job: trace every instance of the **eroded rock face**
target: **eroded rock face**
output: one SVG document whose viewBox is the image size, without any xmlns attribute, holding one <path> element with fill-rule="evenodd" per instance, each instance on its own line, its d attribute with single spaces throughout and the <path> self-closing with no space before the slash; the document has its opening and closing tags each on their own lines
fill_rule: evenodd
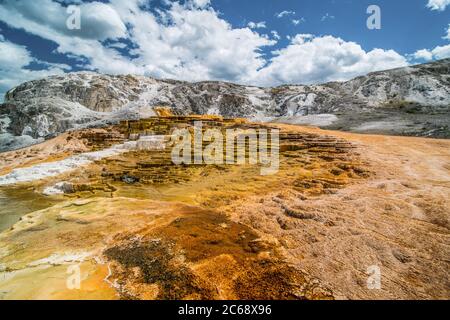
<svg viewBox="0 0 450 320">
<path fill-rule="evenodd" d="M 0 152 L 33 143 L 33 139 L 43 139 L 73 128 L 96 127 L 126 119 L 140 119 L 155 115 L 153 107 L 162 105 L 167 106 L 177 115 L 200 114 L 214 114 L 226 117 L 244 117 L 263 121 L 281 118 L 283 122 L 294 123 L 306 115 L 311 117 L 306 123 L 323 127 L 364 132 L 374 127 L 382 133 L 386 133 L 386 119 L 400 125 L 388 132 L 396 134 L 445 137 L 450 136 L 448 125 L 450 100 L 450 58 L 436 62 L 417 66 L 372 73 L 343 83 L 334 82 L 321 85 L 287 85 L 274 88 L 263 88 L 213 81 L 194 83 L 170 80 L 159 80 L 144 76 L 122 75 L 115 76 L 84 72 L 55 76 L 22 84 L 6 93 L 4 104 L 0 105 Z M 317 123 L 314 115 L 337 114 L 339 119 L 333 119 L 332 124 Z M 12 143 L 21 136 L 32 137 L 19 143 Z"/>
</svg>

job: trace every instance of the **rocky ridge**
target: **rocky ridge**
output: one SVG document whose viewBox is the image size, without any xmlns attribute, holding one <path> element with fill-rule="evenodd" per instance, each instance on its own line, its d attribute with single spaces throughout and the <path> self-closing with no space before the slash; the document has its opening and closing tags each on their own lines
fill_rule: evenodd
<svg viewBox="0 0 450 320">
<path fill-rule="evenodd" d="M 213 81 L 193 83 L 171 80 L 160 80 L 149 77 L 128 75 L 104 75 L 88 72 L 71 73 L 61 76 L 54 76 L 24 83 L 9 91 L 0 107 L 0 151 L 10 150 L 33 144 L 68 130 L 89 127 L 97 127 L 127 119 L 140 119 L 155 115 L 153 107 L 162 105 L 170 107 L 173 113 L 178 115 L 201 114 L 213 114 L 228 117 L 243 117 L 255 120 L 315 125 L 326 128 L 363 132 L 439 137 L 449 137 L 450 77 L 450 58 L 436 62 L 368 74 L 346 82 L 335 82 L 318 85 L 287 85 L 274 88 L 264 88 Z"/>
</svg>

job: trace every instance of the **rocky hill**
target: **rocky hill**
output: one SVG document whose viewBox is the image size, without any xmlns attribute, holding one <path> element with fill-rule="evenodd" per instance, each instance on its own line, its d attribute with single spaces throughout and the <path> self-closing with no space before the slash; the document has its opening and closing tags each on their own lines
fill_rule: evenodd
<svg viewBox="0 0 450 320">
<path fill-rule="evenodd" d="M 154 115 L 153 107 L 162 105 L 170 107 L 175 114 L 218 114 L 227 117 L 245 117 L 253 120 L 315 125 L 326 128 L 361 132 L 440 137 L 450 138 L 450 58 L 437 62 L 373 73 L 345 82 L 335 82 L 318 85 L 289 85 L 272 88 L 253 87 L 213 81 L 194 83 L 170 80 L 160 80 L 148 77 L 128 75 L 105 75 L 87 72 L 73 73 L 24 83 L 9 91 L 0 107 L 0 151 L 15 149 L 38 142 L 71 129 L 86 127 L 95 127 L 125 119 L 137 119 Z"/>
</svg>

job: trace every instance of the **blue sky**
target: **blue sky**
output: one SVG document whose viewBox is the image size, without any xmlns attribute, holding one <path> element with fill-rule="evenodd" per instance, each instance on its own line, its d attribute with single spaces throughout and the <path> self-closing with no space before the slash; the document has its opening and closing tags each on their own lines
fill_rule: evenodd
<svg viewBox="0 0 450 320">
<path fill-rule="evenodd" d="M 243 27 L 250 21 L 265 21 L 268 30 L 277 30 L 280 35 L 287 36 L 292 36 L 298 33 L 309 33 L 317 35 L 331 35 L 356 42 L 362 45 L 366 50 L 376 48 L 393 49 L 402 54 L 406 54 L 425 48 L 448 44 L 442 37 L 450 22 L 450 11 L 438 11 L 427 8 L 427 1 L 421 0 L 294 0 L 273 1 L 269 0 L 248 1 L 224 0 L 213 0 L 213 6 L 223 13 L 224 18 L 236 27 Z M 368 16 L 366 12 L 367 6 L 375 4 L 381 8 L 382 18 L 382 29 L 374 31 L 366 28 L 366 21 Z M 296 14 L 288 15 L 281 19 L 276 18 L 275 14 L 284 11 L 294 11 Z M 302 18 L 306 20 L 297 26 L 290 22 L 294 19 L 298 20 Z M 322 20 L 327 13 L 335 18 Z M 281 47 L 289 42 L 285 39 L 280 42 Z M 240 3 L 234 6 L 233 3 Z"/>
<path fill-rule="evenodd" d="M 52 0 L 29 1 L 25 0 L 3 0 L 0 4 L 0 94 L 21 82 L 54 74 L 84 70 L 113 74 L 136 74 L 193 81 L 208 80 L 221 80 L 266 86 L 288 83 L 315 83 L 348 79 L 369 72 L 450 57 L 450 0 L 265 0 L 188 0 L 178 1 L 156 0 L 112 0 L 108 1 Z M 369 5 L 378 5 L 381 11 L 381 30 L 369 30 L 365 24 L 369 16 L 366 11 Z M 69 29 L 66 22 L 70 15 L 66 10 L 71 4 L 80 9 L 80 29 Z"/>
</svg>

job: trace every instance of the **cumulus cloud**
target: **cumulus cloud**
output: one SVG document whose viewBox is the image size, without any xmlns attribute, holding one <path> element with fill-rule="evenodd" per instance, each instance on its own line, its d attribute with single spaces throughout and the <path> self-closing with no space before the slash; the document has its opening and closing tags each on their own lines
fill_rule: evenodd
<svg viewBox="0 0 450 320">
<path fill-rule="evenodd" d="M 412 55 L 411 55 L 413 59 L 420 60 L 430 61 L 434 59 L 439 59 L 450 58 L 450 45 L 446 45 L 442 46 L 437 46 L 433 49 L 422 49 L 417 51 Z M 450 24 L 447 30 L 447 35 L 442 38 L 450 40 Z"/>
<path fill-rule="evenodd" d="M 146 10 L 142 0 L 111 0 L 107 3 L 92 2 L 80 4 L 82 17 L 80 30 L 69 30 L 66 26 L 67 12 L 62 3 L 49 0 L 31 1 L 4 0 L 0 9 L 0 20 L 5 21 L 10 27 L 21 29 L 57 44 L 56 51 L 79 61 L 79 65 L 84 69 L 113 74 L 140 74 L 162 78 L 172 78 L 191 81 L 210 80 L 223 80 L 247 84 L 275 85 L 285 83 L 315 83 L 333 80 L 343 80 L 372 71 L 406 65 L 406 60 L 394 51 L 378 49 L 366 52 L 358 44 L 330 36 L 316 37 L 312 35 L 298 35 L 289 39 L 290 43 L 287 47 L 273 52 L 274 56 L 271 60 L 263 56 L 262 49 L 276 44 L 280 37 L 276 31 L 271 31 L 269 36 L 258 33 L 256 29 L 266 27 L 264 22 L 254 22 L 243 28 L 235 28 L 221 17 L 212 7 L 209 0 L 191 0 L 183 2 L 165 1 L 165 7 L 157 10 Z M 33 61 L 31 53 L 24 47 L 8 43 L 3 39 L 4 53 L 0 59 L 0 69 L 9 64 L 10 68 L 1 75 L 3 88 L 31 79 L 53 73 L 62 73 L 66 67 L 48 64 L 40 71 L 32 71 L 25 67 Z M 276 15 L 281 18 L 296 13 L 292 11 L 283 11 Z M 436 57 L 445 54 L 442 48 L 433 53 Z M 12 53 L 16 62 L 10 62 Z"/>
<path fill-rule="evenodd" d="M 433 59 L 433 55 L 432 52 L 426 49 L 422 49 L 417 51 L 413 54 L 413 58 L 417 60 L 421 60 L 430 61 Z"/>
<path fill-rule="evenodd" d="M 429 0 L 427 6 L 429 8 L 432 10 L 444 11 L 449 4 L 450 6 L 450 0 Z"/>
<path fill-rule="evenodd" d="M 234 81 L 241 81 L 266 63 L 260 53 L 261 47 L 272 45 L 276 42 L 247 28 L 236 29 L 222 19 L 209 5 L 209 1 L 201 0 L 189 1 L 182 5 L 177 2 L 171 2 L 168 10 L 159 12 L 159 17 L 147 10 L 142 10 L 142 1 L 138 0 L 121 1 L 111 0 L 108 4 L 93 2 L 81 5 L 81 30 L 70 30 L 66 28 L 67 10 L 59 3 L 47 0 L 37 2 L 6 0 L 0 9 L 0 20 L 6 21 L 12 27 L 22 29 L 58 44 L 57 52 L 88 59 L 88 63 L 84 68 L 107 73 L 130 73 L 190 80 L 199 80 L 216 79 Z M 126 37 L 133 45 L 128 57 L 117 51 L 115 45 L 104 46 L 101 42 L 107 39 L 117 39 Z"/>
<path fill-rule="evenodd" d="M 316 37 L 309 34 L 300 34 L 292 38 L 290 45 L 283 49 L 274 52 L 276 56 L 272 59 L 270 64 L 259 72 L 257 81 L 263 85 L 268 85 L 288 83 L 316 83 L 327 81 L 345 80 L 374 71 L 399 67 L 406 66 L 407 62 L 405 58 L 392 50 L 375 49 L 368 52 L 364 51 L 361 46 L 353 42 L 347 42 L 341 39 L 330 36 Z"/>
<path fill-rule="evenodd" d="M 146 74 L 187 80 L 203 80 L 214 79 L 241 82 L 258 69 L 263 66 L 265 62 L 261 55 L 260 50 L 263 46 L 275 45 L 275 41 L 262 36 L 248 28 L 233 28 L 228 22 L 219 18 L 215 10 L 189 10 L 184 6 L 174 3 L 169 11 L 165 12 L 162 17 L 169 24 L 163 25 L 157 23 L 150 13 L 144 12 L 126 17 L 126 21 L 134 26 L 131 31 L 131 40 L 139 47 L 132 52 L 140 56 L 134 61 L 143 67 Z"/>
<path fill-rule="evenodd" d="M 6 22 L 27 30 L 34 28 L 37 35 L 47 35 L 50 31 L 56 34 L 85 39 L 104 40 L 108 38 L 117 38 L 125 36 L 126 28 L 114 8 L 106 4 L 99 2 L 84 3 L 79 5 L 82 21 L 80 30 L 70 30 L 66 25 L 66 21 L 70 14 L 67 12 L 67 8 L 56 2 L 50 0 L 30 1 L 3 0 L 0 12 L 0 19 Z"/>
<path fill-rule="evenodd" d="M 125 25 L 114 8 L 102 3 L 94 2 L 81 5 L 81 30 L 71 30 L 66 27 L 66 19 L 70 16 L 61 4 L 50 0 L 32 1 L 26 1 L 4 0 L 0 9 L 0 19 L 14 28 L 22 29 L 30 33 L 54 42 L 58 45 L 57 52 L 80 58 L 86 58 L 91 61 L 89 65 L 83 66 L 87 69 L 98 70 L 110 73 L 119 73 L 127 70 L 131 73 L 139 73 L 139 68 L 119 54 L 116 50 L 104 47 L 100 42 L 107 39 L 114 39 L 125 36 Z"/>
<path fill-rule="evenodd" d="M 117 12 L 110 6 L 106 4 L 98 2 L 93 2 L 91 3 L 87 3 L 80 6 L 82 18 L 82 23 L 81 28 L 78 33 L 71 32 L 71 36 L 75 36 L 86 37 L 90 39 L 96 39 L 100 40 L 120 38 L 126 36 L 126 27 Z"/>
<path fill-rule="evenodd" d="M 32 57 L 31 53 L 25 47 L 5 40 L 2 35 L 0 38 L 0 101 L 3 101 L 3 98 L 7 90 L 23 82 L 55 74 L 62 74 L 66 70 L 70 69 L 70 66 L 53 64 L 42 62 Z M 43 64 L 45 68 L 41 70 L 33 70 L 26 68 L 33 62 L 35 62 Z"/>
<path fill-rule="evenodd" d="M 439 59 L 450 58 L 450 45 L 447 45 L 443 46 L 438 46 L 431 51 L 433 55 L 436 59 Z"/>
<path fill-rule="evenodd" d="M 431 50 L 425 49 L 419 50 L 413 54 L 413 57 L 418 60 L 422 60 L 429 61 L 435 59 L 439 59 L 450 58 L 450 45 L 447 45 L 443 46 L 438 46 Z"/>
</svg>

